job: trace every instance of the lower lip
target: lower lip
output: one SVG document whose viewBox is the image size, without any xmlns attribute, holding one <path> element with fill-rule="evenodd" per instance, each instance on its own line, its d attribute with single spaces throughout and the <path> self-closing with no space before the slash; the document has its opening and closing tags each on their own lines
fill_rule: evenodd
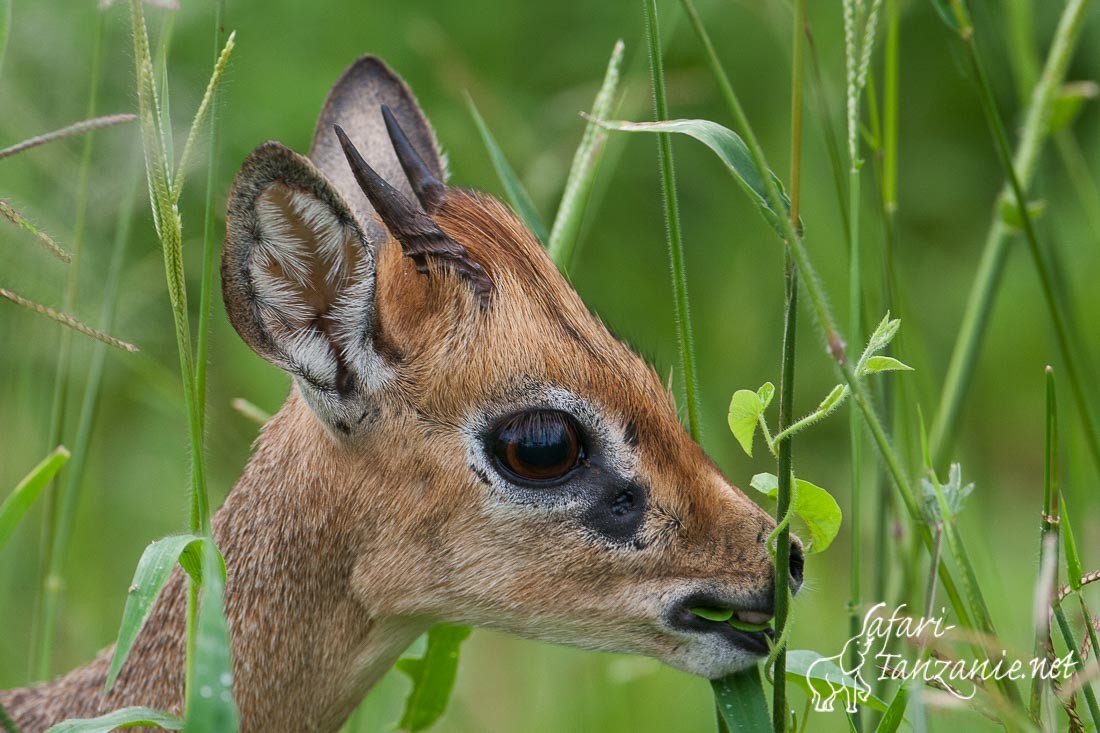
<svg viewBox="0 0 1100 733">
<path fill-rule="evenodd" d="M 735 628 L 726 622 L 710 621 L 698 616 L 685 608 L 677 614 L 675 626 L 683 629 L 700 632 L 719 634 L 732 644 L 744 651 L 759 656 L 766 656 L 769 652 L 768 639 L 774 639 L 774 632 L 770 628 L 760 631 L 746 631 Z"/>
</svg>

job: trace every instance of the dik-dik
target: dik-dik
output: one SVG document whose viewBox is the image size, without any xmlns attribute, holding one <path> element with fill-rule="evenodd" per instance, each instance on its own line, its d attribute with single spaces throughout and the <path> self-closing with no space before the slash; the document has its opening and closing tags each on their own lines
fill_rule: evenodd
<svg viewBox="0 0 1100 733">
<path fill-rule="evenodd" d="M 432 130 L 405 83 L 377 58 L 363 57 L 339 78 L 322 110 L 308 158 L 274 141 L 262 144 L 245 160 L 230 194 L 222 272 L 225 307 L 238 334 L 259 356 L 292 375 L 290 397 L 264 429 L 246 469 L 213 521 L 216 540 L 227 561 L 226 611 L 232 638 L 235 694 L 244 731 L 335 731 L 410 642 L 437 621 L 459 622 L 592 649 L 648 655 L 695 674 L 713 678 L 752 665 L 768 650 L 766 635 L 703 619 L 690 611 L 694 606 L 727 607 L 751 624 L 770 617 L 775 583 L 766 540 L 775 522 L 725 478 L 683 428 L 658 375 L 593 316 L 514 213 L 489 195 L 447 186 L 445 164 Z M 110 695 L 102 696 L 111 651 L 54 682 L 0 694 L 22 731 L 35 733 L 67 717 L 88 717 L 134 703 L 179 712 L 183 696 L 185 577 L 177 570 L 150 617 Z M 789 585 L 801 584 L 802 558 L 795 544 Z"/>
</svg>

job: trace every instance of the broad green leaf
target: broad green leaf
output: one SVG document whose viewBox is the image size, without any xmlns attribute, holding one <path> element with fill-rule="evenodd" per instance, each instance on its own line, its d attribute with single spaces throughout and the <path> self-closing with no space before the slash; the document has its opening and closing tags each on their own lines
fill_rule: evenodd
<svg viewBox="0 0 1100 733">
<path fill-rule="evenodd" d="M 192 577 L 201 582 L 201 548 L 204 541 L 202 537 L 190 534 L 168 536 L 152 543 L 143 552 L 136 569 L 124 609 L 118 637 L 106 680 L 105 693 L 109 692 L 122 668 L 134 642 L 149 616 L 157 598 L 170 577 L 172 569 L 178 562 Z"/>
<path fill-rule="evenodd" d="M 508 161 L 478 110 L 471 96 L 467 95 L 467 102 L 472 116 L 481 136 L 495 170 L 504 188 L 509 202 L 523 221 L 540 242 L 546 243 L 549 238 L 546 228 L 538 214 L 535 206 L 526 190 Z"/>
<path fill-rule="evenodd" d="M 1084 573 L 1073 531 L 1072 524 L 1064 496 L 1061 496 L 1061 525 L 1067 568 L 1068 580 L 1072 590 L 1079 591 L 1082 585 L 1082 577 Z"/>
<path fill-rule="evenodd" d="M 603 119 L 610 115 L 620 80 L 624 46 L 620 39 L 614 46 L 602 84 L 593 104 L 590 117 L 574 156 L 559 206 L 552 225 L 546 245 L 549 256 L 563 271 L 567 270 L 572 259 L 581 225 L 597 173 L 607 135 L 607 131 L 597 125 L 592 119 Z"/>
<path fill-rule="evenodd" d="M 842 522 L 842 512 L 836 501 L 829 492 L 805 480 L 795 478 L 791 500 L 791 510 L 801 521 L 809 533 L 810 537 L 805 549 L 806 554 L 820 553 L 826 549 L 836 537 Z M 767 473 L 753 475 L 750 486 L 773 499 L 778 496 L 778 480 L 775 475 Z"/>
<path fill-rule="evenodd" d="M 737 390 L 732 397 L 728 413 L 728 424 L 731 431 L 747 455 L 752 456 L 752 445 L 758 419 L 763 412 L 763 404 L 759 395 L 749 390 Z"/>
<path fill-rule="evenodd" d="M 733 610 L 729 608 L 695 607 L 690 609 L 693 614 L 710 621 L 719 622 L 726 622 L 731 620 L 733 616 Z"/>
<path fill-rule="evenodd" d="M 757 391 L 757 396 L 759 397 L 761 404 L 761 412 L 767 409 L 773 399 L 775 392 L 775 386 L 770 382 L 765 382 Z"/>
<path fill-rule="evenodd" d="M 894 358 L 886 356 L 874 356 L 869 358 L 862 368 L 861 373 L 866 375 L 886 371 L 913 371 L 913 368 Z"/>
<path fill-rule="evenodd" d="M 825 657 L 814 650 L 790 650 L 787 654 L 786 674 L 787 680 L 800 686 L 808 695 L 813 696 L 815 690 L 818 695 L 828 696 L 832 694 L 832 685 L 839 685 L 849 689 L 867 693 L 866 699 L 860 698 L 861 704 L 881 712 L 887 709 L 886 703 L 871 693 L 869 683 L 878 672 L 872 659 L 866 659 L 861 670 L 864 684 L 860 685 L 854 677 L 846 673 L 833 661 L 833 657 Z M 837 709 L 843 709 L 843 705 L 839 703 Z"/>
<path fill-rule="evenodd" d="M 1016 202 L 1007 198 L 1000 198 L 998 204 L 1000 217 L 1003 223 L 1009 227 L 1018 230 L 1024 230 L 1024 221 Z M 1039 218 L 1045 210 L 1046 202 L 1042 200 L 1028 201 L 1027 208 L 1029 218 L 1033 221 Z"/>
<path fill-rule="evenodd" d="M 896 733 L 904 719 L 908 697 L 908 688 L 904 683 L 899 687 L 876 728 L 876 733 Z"/>
<path fill-rule="evenodd" d="M 1100 91 L 1100 85 L 1093 81 L 1084 81 L 1068 82 L 1062 85 L 1057 95 L 1053 101 L 1048 126 L 1049 133 L 1053 133 L 1066 128 L 1073 124 L 1086 102 L 1096 97 Z"/>
<path fill-rule="evenodd" d="M 0 549 L 1 551 L 16 527 L 51 480 L 70 457 L 69 451 L 63 446 L 58 446 L 29 473 L 19 483 L 0 505 Z"/>
<path fill-rule="evenodd" d="M 144 707 L 126 707 L 96 718 L 67 720 L 48 729 L 47 733 L 107 733 L 118 728 L 140 727 L 154 727 L 167 730 L 180 730 L 184 723 L 178 718 L 167 713 Z"/>
<path fill-rule="evenodd" d="M 447 624 L 434 626 L 429 632 L 426 649 L 422 658 L 403 658 L 394 666 L 412 679 L 413 688 L 407 697 L 404 712 L 398 725 L 399 729 L 412 733 L 425 730 L 432 726 L 445 712 L 457 674 L 460 644 L 470 635 L 471 627 Z"/>
<path fill-rule="evenodd" d="M 687 135 L 704 144 L 717 154 L 738 183 L 754 202 L 760 212 L 782 239 L 786 239 L 784 219 L 789 215 L 789 199 L 779 178 L 769 171 L 783 201 L 785 210 L 781 213 L 775 212 L 769 204 L 763 176 L 754 161 L 744 141 L 733 131 L 713 121 L 698 119 L 681 119 L 655 122 L 599 121 L 607 129 L 630 132 L 679 133 Z"/>
<path fill-rule="evenodd" d="M 201 602 L 196 630 L 193 690 L 187 702 L 184 731 L 188 733 L 204 733 L 208 731 L 232 733 L 239 729 L 238 711 L 233 698 L 232 685 L 233 680 L 230 637 L 224 611 L 224 575 L 218 571 L 224 565 L 220 555 L 212 540 L 202 542 L 202 564 L 204 580 L 201 591 Z"/>
<path fill-rule="evenodd" d="M 718 711 L 732 733 L 771 733 L 772 725 L 761 681 L 759 668 L 755 666 L 748 669 L 711 682 Z"/>
</svg>

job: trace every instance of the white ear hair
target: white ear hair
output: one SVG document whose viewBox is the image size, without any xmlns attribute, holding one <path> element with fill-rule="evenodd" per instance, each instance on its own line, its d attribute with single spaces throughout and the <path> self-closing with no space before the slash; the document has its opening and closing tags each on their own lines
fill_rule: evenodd
<svg viewBox="0 0 1100 733">
<path fill-rule="evenodd" d="M 261 356 L 293 374 L 307 400 L 327 425 L 346 433 L 363 412 L 362 399 L 378 388 L 391 374 L 373 347 L 375 270 L 373 256 L 361 228 L 338 193 L 307 159 L 274 142 L 259 147 L 245 162 L 235 182 L 228 213 L 226 246 L 223 258 L 223 291 L 229 316 L 240 335 Z"/>
</svg>

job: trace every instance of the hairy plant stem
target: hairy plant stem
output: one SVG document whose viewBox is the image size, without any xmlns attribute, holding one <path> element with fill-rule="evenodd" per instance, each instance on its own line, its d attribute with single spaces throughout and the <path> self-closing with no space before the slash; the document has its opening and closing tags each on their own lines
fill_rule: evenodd
<svg viewBox="0 0 1100 733">
<path fill-rule="evenodd" d="M 44 680 L 50 677 L 58 608 L 65 585 L 62 563 L 69 537 L 58 534 L 59 519 L 70 510 L 62 504 L 66 499 L 47 489 L 45 519 L 41 544 L 44 570 L 39 591 L 39 613 L 35 614 L 31 676 L 32 680 Z M 90 131 L 84 139 L 77 178 L 71 259 L 63 303 L 64 313 L 72 313 L 77 299 L 89 192 L 89 177 L 93 152 L 94 134 Z M 51 448 L 62 443 L 67 413 L 72 351 L 72 331 L 62 328 L 56 364 L 49 433 L 49 444 Z M 105 26 L 105 14 L 97 11 L 94 31 L 93 54 L 90 70 L 86 119 L 95 117 L 101 72 Z"/>
<path fill-rule="evenodd" d="M 797 268 L 815 319 L 822 331 L 827 350 L 851 390 L 851 397 L 856 402 L 894 485 L 908 513 L 910 521 L 926 550 L 930 552 L 934 545 L 932 533 L 923 520 L 914 489 L 871 402 L 870 396 L 846 355 L 844 343 L 836 324 L 822 286 L 803 243 L 795 228 L 787 218 L 781 218 L 786 243 Z M 770 169 L 758 139 L 719 61 L 711 41 L 691 0 L 681 0 L 693 27 L 705 49 L 707 58 L 722 94 L 756 165 L 762 172 Z M 939 562 L 940 582 L 961 625 L 988 633 L 994 633 L 991 620 L 983 603 L 975 603 L 971 610 L 963 600 L 951 568 L 942 558 Z M 770 176 L 763 176 L 768 201 L 775 211 L 783 211 L 783 200 L 775 183 Z M 1018 692 L 1010 682 L 1000 681 L 1008 696 L 1018 699 Z M 980 601 L 980 589 L 974 587 L 972 595 Z"/>
<path fill-rule="evenodd" d="M 791 593 L 787 579 L 790 575 L 790 536 L 791 488 L 793 472 L 793 435 L 787 435 L 778 442 L 776 522 L 779 527 L 775 541 L 774 568 L 774 622 L 776 637 L 781 640 L 789 638 L 787 630 Z M 805 16 L 805 0 L 796 0 L 794 8 L 792 43 L 790 146 L 791 156 L 790 185 L 791 194 L 790 221 L 795 228 L 799 219 L 801 184 L 803 65 L 803 44 Z M 778 430 L 780 434 L 794 419 L 793 404 L 797 315 L 797 271 L 788 252 L 785 256 L 785 312 L 780 381 Z M 772 670 L 773 690 L 773 730 L 777 733 L 786 732 L 789 716 L 786 689 L 786 644 L 785 640 L 771 655 L 774 659 Z"/>
<path fill-rule="evenodd" d="M 1015 156 L 1011 155 L 1001 119 L 997 111 L 985 69 L 975 46 L 969 19 L 963 14 L 961 36 L 978 86 L 979 98 L 995 139 L 996 150 L 1006 171 L 1006 181 L 994 207 L 993 218 L 951 357 L 939 405 L 930 433 L 930 446 L 934 465 L 941 465 L 953 440 L 963 399 L 970 386 L 982 338 L 987 328 L 994 298 L 1002 277 L 1010 240 L 1015 231 L 1004 219 L 1000 203 L 1015 201 L 1055 329 L 1056 336 L 1083 424 L 1092 458 L 1100 468 L 1100 439 L 1078 368 L 1078 357 L 1073 349 L 1062 308 L 1056 297 L 1052 276 L 1038 244 L 1028 210 L 1025 190 L 1034 177 L 1042 146 L 1048 135 L 1048 124 L 1052 107 L 1076 46 L 1089 0 L 1069 0 L 1063 12 L 1042 73 L 1032 93 Z M 955 5 L 958 13 L 964 13 L 961 5 Z"/>
<path fill-rule="evenodd" d="M 686 404 L 689 432 L 697 441 L 700 437 L 700 424 L 697 389 L 697 374 L 685 267 L 671 141 L 669 133 L 659 133 L 657 137 L 662 191 L 665 212 L 680 362 L 686 397 Z M 655 117 L 658 122 L 669 119 L 664 80 L 662 56 L 655 0 L 643 0 L 651 70 Z"/>
</svg>

